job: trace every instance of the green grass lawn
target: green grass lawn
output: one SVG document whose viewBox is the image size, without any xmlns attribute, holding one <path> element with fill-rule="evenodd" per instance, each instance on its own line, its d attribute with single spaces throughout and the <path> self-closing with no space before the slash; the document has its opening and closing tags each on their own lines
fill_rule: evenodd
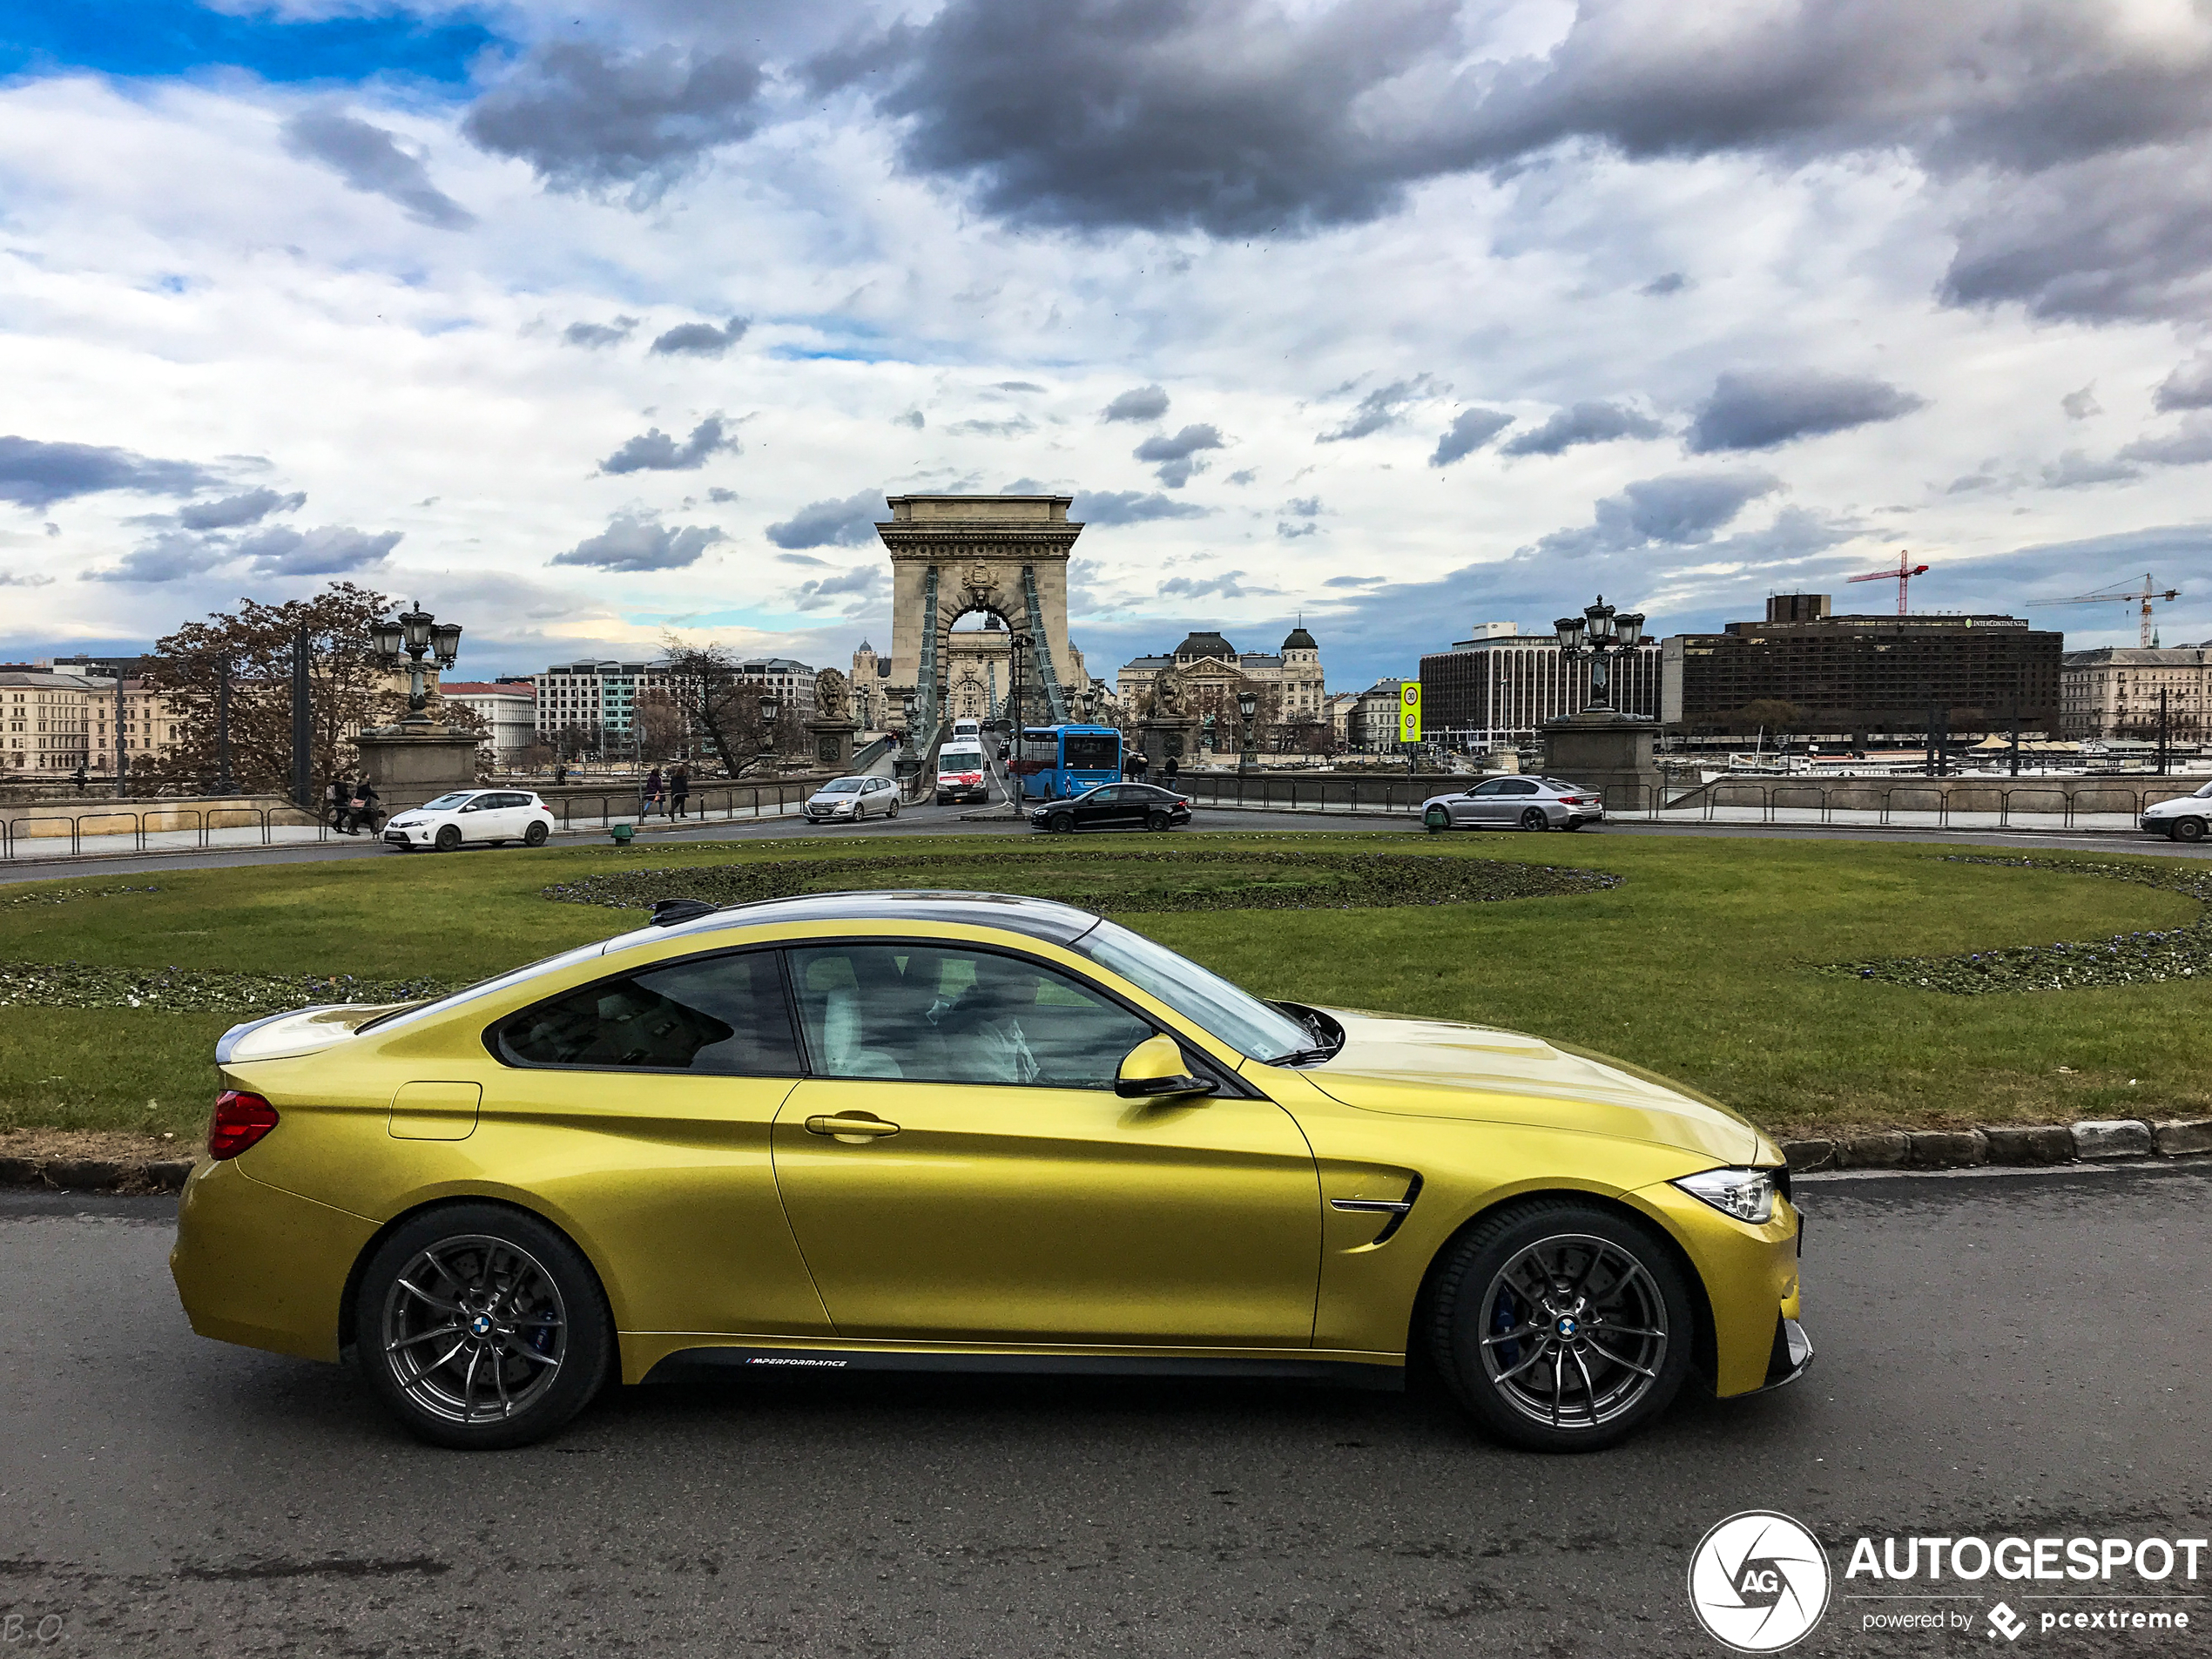
<svg viewBox="0 0 2212 1659">
<path fill-rule="evenodd" d="M 1815 963 L 2074 941 L 2196 922 L 2202 908 L 2182 894 L 2093 877 L 1946 861 L 1947 848 L 1921 844 L 1545 836 L 1285 833 L 1008 841 L 995 837 L 873 842 L 860 835 L 769 845 L 580 847 L 103 877 L 95 866 L 64 881 L 0 890 L 0 961 L 469 980 L 635 925 L 637 913 L 546 900 L 543 887 L 607 872 L 761 860 L 880 857 L 862 883 L 846 867 L 839 883 L 1061 891 L 1108 873 L 1146 895 L 1280 883 L 1278 867 L 1223 859 L 1136 872 L 1086 863 L 1076 850 L 1381 852 L 1572 865 L 1620 875 L 1611 890 L 1494 902 L 1374 909 L 1223 909 L 1130 914 L 1130 924 L 1267 995 L 1505 1025 L 1614 1054 L 1691 1083 L 1778 1131 L 2200 1113 L 2212 1104 L 2203 1035 L 2212 994 L 2202 981 L 1963 996 L 1812 973 Z M 196 1131 L 212 1096 L 212 1041 L 234 1016 L 139 1010 L 0 1007 L 0 1126 Z M 42 892 L 128 886 L 159 888 L 39 903 Z M 915 862 L 972 853 L 972 870 Z"/>
</svg>

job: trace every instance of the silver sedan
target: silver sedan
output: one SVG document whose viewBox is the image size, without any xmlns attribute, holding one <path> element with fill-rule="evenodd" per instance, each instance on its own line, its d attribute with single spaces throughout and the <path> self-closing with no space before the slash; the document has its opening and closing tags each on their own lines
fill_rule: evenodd
<svg viewBox="0 0 2212 1659">
<path fill-rule="evenodd" d="M 823 786 L 804 803 L 804 815 L 811 822 L 854 822 L 873 816 L 896 818 L 900 810 L 899 792 L 892 779 L 881 777 L 855 775 L 837 779 Z"/>
<path fill-rule="evenodd" d="M 1587 823 L 1602 822 L 1605 813 L 1600 792 L 1548 777 L 1506 776 L 1489 779 L 1465 791 L 1433 797 L 1424 802 L 1421 815 L 1425 827 L 1433 834 L 1452 828 L 1578 829 Z"/>
</svg>

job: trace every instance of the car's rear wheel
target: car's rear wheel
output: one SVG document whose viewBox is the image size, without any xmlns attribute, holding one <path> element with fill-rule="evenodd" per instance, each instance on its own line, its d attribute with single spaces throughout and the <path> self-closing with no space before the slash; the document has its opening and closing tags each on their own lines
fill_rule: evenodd
<svg viewBox="0 0 2212 1659">
<path fill-rule="evenodd" d="M 523 838 L 525 845 L 531 847 L 540 847 L 546 844 L 550 833 L 548 826 L 542 820 L 533 822 L 528 826 Z"/>
<path fill-rule="evenodd" d="M 1170 813 L 1164 811 L 1154 811 L 1149 814 L 1146 822 L 1147 829 L 1153 832 L 1167 831 L 1171 826 L 1172 819 Z"/>
<path fill-rule="evenodd" d="M 1424 813 L 1423 821 L 1425 828 L 1431 834 L 1440 833 L 1448 830 L 1450 826 L 1449 814 L 1446 809 L 1440 806 L 1432 806 Z"/>
<path fill-rule="evenodd" d="M 1520 820 L 1522 829 L 1539 833 L 1548 828 L 1548 816 L 1541 807 L 1531 806 L 1524 811 Z"/>
<path fill-rule="evenodd" d="M 1617 1443 L 1664 1410 L 1679 1389 L 1690 1366 L 1694 1318 L 1688 1290 L 1669 1253 L 1649 1229 L 1616 1213 L 1567 1200 L 1544 1200 L 1512 1208 L 1476 1225 L 1452 1248 L 1440 1274 L 1432 1305 L 1430 1339 L 1433 1358 L 1458 1399 L 1486 1431 L 1509 1444 L 1547 1452 L 1595 1449 Z"/>
<path fill-rule="evenodd" d="M 438 829 L 435 840 L 435 850 L 443 853 L 458 849 L 462 843 L 462 833 L 457 826 L 448 824 Z"/>
<path fill-rule="evenodd" d="M 491 1204 L 462 1204 L 428 1211 L 402 1224 L 375 1251 L 359 1285 L 354 1334 L 364 1375 L 382 1404 L 415 1436 L 457 1449 L 496 1449 L 528 1444 L 562 1427 L 597 1395 L 608 1376 L 615 1349 L 612 1322 L 596 1276 L 577 1249 L 555 1229 L 528 1213 Z"/>
<path fill-rule="evenodd" d="M 2172 828 L 2171 834 L 2174 840 L 2193 843 L 2201 841 L 2206 834 L 2207 824 L 2202 818 L 2187 817 L 2177 819 Z"/>
</svg>

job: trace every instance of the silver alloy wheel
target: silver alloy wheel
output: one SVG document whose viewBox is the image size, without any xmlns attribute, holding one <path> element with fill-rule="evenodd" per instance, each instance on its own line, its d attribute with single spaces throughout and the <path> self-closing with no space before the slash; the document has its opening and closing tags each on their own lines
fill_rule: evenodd
<svg viewBox="0 0 2212 1659">
<path fill-rule="evenodd" d="M 1479 1341 L 1486 1375 L 1501 1397 L 1524 1416 L 1554 1429 L 1593 1429 L 1632 1411 L 1656 1383 L 1663 1368 L 1669 1339 L 1666 1303 L 1655 1280 L 1636 1258 L 1617 1243 L 1587 1234 L 1563 1234 L 1538 1241 L 1515 1254 L 1493 1278 L 1482 1299 L 1484 1332 Z"/>
<path fill-rule="evenodd" d="M 386 1299 L 382 1325 L 384 1356 L 395 1384 L 417 1409 L 448 1421 L 465 1424 L 506 1420 L 534 1406 L 553 1386 L 566 1354 L 568 1329 L 565 1305 L 552 1278 L 530 1253 L 503 1239 L 470 1233 L 441 1240 L 420 1251 L 395 1278 Z"/>
<path fill-rule="evenodd" d="M 1548 827 L 1548 816 L 1541 807 L 1531 806 L 1523 812 L 1521 821 L 1524 830 L 1534 832 L 1546 831 Z"/>
</svg>

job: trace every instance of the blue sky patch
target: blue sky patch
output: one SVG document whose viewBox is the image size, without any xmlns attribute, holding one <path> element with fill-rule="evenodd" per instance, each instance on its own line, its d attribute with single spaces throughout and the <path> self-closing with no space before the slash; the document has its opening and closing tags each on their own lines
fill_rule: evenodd
<svg viewBox="0 0 2212 1659">
<path fill-rule="evenodd" d="M 130 78 L 179 77 L 219 66 L 243 69 L 273 82 L 357 82 L 384 74 L 457 85 L 467 81 L 469 61 L 500 38 L 475 19 L 430 22 L 401 13 L 289 23 L 267 15 L 239 16 L 214 11 L 188 0 L 14 0 L 0 18 L 0 75 L 44 74 L 87 70 Z"/>
</svg>

